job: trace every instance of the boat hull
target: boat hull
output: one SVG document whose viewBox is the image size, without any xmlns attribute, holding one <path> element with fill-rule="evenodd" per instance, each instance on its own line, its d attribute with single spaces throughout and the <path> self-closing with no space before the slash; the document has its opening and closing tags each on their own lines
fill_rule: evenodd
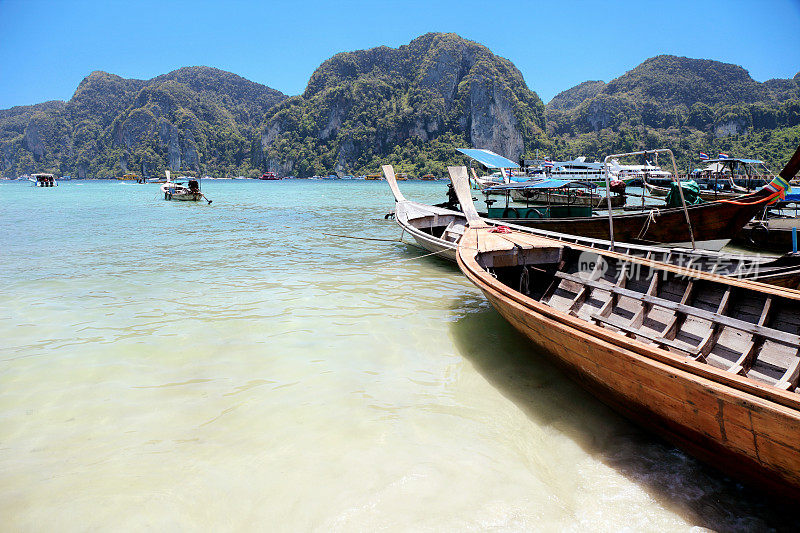
<svg viewBox="0 0 800 533">
<path fill-rule="evenodd" d="M 456 258 L 457 243 L 443 238 L 441 234 L 451 220 L 459 218 L 459 214 L 442 209 L 430 207 L 430 216 L 415 216 L 414 211 L 419 211 L 419 207 L 427 207 L 405 201 L 396 205 L 395 220 L 403 231 L 403 235 L 407 234 L 412 237 L 419 247 L 439 257 L 455 262 Z M 430 233 L 421 230 L 422 226 L 426 228 Z M 441 235 L 433 235 L 437 232 Z"/>
<path fill-rule="evenodd" d="M 796 219 L 786 219 L 774 218 L 776 219 L 759 220 L 748 223 L 737 235 L 732 241 L 736 244 L 749 247 L 762 251 L 763 250 L 785 253 L 791 252 L 793 248 L 792 228 L 800 228 L 800 220 Z"/>
<path fill-rule="evenodd" d="M 175 194 L 165 193 L 165 200 L 180 201 L 198 201 L 202 199 L 202 194 L 198 193 Z"/>
<path fill-rule="evenodd" d="M 439 257 L 455 262 L 456 260 L 456 244 L 452 243 L 445 244 L 446 241 L 432 237 L 420 232 L 414 232 L 407 230 L 419 247 L 432 253 Z"/>
<path fill-rule="evenodd" d="M 692 225 L 694 241 L 709 250 L 718 250 L 734 237 L 754 216 L 763 211 L 765 204 L 757 202 L 749 203 L 716 202 L 691 206 L 687 208 Z M 639 213 L 627 213 L 614 215 L 614 240 L 627 243 L 691 244 L 691 237 L 682 208 L 654 209 Z M 579 218 L 538 219 L 515 219 L 507 221 L 515 224 L 595 239 L 609 239 L 609 223 L 607 217 L 583 217 Z"/>
<path fill-rule="evenodd" d="M 619 413 L 654 432 L 725 473 L 748 479 L 782 496 L 800 500 L 800 448 L 796 440 L 800 432 L 800 415 L 796 410 L 691 372 L 691 363 L 669 364 L 640 352 L 608 341 L 601 330 L 588 335 L 585 330 L 593 326 L 576 327 L 570 319 L 522 296 L 517 298 L 495 287 L 472 258 L 465 260 L 460 253 L 457 258 L 459 266 L 469 280 L 479 288 L 498 312 L 514 327 L 565 370 L 577 382 Z"/>
</svg>

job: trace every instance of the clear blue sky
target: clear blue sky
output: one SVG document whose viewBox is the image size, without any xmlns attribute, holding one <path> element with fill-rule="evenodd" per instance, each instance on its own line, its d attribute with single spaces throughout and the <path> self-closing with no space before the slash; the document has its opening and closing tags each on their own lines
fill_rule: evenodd
<svg viewBox="0 0 800 533">
<path fill-rule="evenodd" d="M 0 108 L 70 98 L 81 79 L 94 70 L 103 70 L 127 77 L 147 79 L 183 66 L 206 65 L 224 69 L 292 95 L 301 93 L 316 66 L 337 52 L 387 45 L 395 48 L 428 31 L 454 32 L 488 46 L 493 52 L 511 60 L 521 71 L 528 85 L 546 102 L 559 92 L 589 79 L 611 80 L 653 55 L 665 53 L 730 62 L 744 66 L 757 81 L 778 77 L 788 78 L 800 71 L 800 0 L 702 1 L 527 1 L 328 1 L 306 0 L 273 2 L 217 1 L 134 1 L 0 0 Z"/>
</svg>

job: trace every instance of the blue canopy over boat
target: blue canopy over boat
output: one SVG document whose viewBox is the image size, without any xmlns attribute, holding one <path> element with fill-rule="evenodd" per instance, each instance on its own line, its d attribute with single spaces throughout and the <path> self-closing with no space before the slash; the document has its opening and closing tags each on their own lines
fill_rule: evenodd
<svg viewBox="0 0 800 533">
<path fill-rule="evenodd" d="M 481 149 L 470 149 L 458 148 L 457 150 L 467 156 L 477 161 L 488 168 L 496 169 L 509 168 L 520 168 L 518 164 L 489 150 Z"/>
</svg>

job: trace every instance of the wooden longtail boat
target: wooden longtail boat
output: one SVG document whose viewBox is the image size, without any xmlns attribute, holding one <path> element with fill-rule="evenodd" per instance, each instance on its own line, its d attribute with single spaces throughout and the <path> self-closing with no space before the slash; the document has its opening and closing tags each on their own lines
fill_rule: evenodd
<svg viewBox="0 0 800 533">
<path fill-rule="evenodd" d="M 171 178 L 169 169 L 166 172 L 167 181 L 161 187 L 165 200 L 190 201 L 199 201 L 201 198 L 206 200 L 209 204 L 213 203 L 201 192 L 200 183 L 200 178 L 183 177 L 179 177 L 173 180 Z"/>
<path fill-rule="evenodd" d="M 512 325 L 569 372 L 572 377 L 608 405 L 726 473 L 746 478 L 782 495 L 800 499 L 800 318 L 800 292 L 686 269 L 671 265 L 487 224 L 478 215 L 472 202 L 465 167 L 451 167 L 456 192 L 469 222 L 457 250 L 457 264 L 468 279 L 484 292 L 489 301 Z"/>
<path fill-rule="evenodd" d="M 753 217 L 762 212 L 767 204 L 778 196 L 775 189 L 769 186 L 751 194 L 739 197 L 735 200 L 723 200 L 688 206 L 687 210 L 697 247 L 712 250 L 719 250 L 733 238 Z M 683 208 L 653 208 L 648 211 L 614 215 L 614 240 L 628 243 L 665 244 L 680 246 L 691 246 L 691 236 Z M 603 217 L 581 217 L 573 218 L 511 219 L 514 223 L 560 233 L 567 233 L 593 238 L 607 238 L 609 234 L 608 218 Z"/>
<path fill-rule="evenodd" d="M 673 248 L 637 244 L 615 243 L 615 250 L 621 253 L 699 270 L 791 288 L 800 288 L 800 257 L 791 255 L 779 257 L 732 254 L 700 250 Z M 383 172 L 395 198 L 395 221 L 421 248 L 441 257 L 455 262 L 457 245 L 467 225 L 466 216 L 460 212 L 407 200 L 400 191 L 391 165 L 383 165 Z M 612 248 L 609 240 L 595 239 L 506 224 L 514 229 L 555 239 L 567 244 L 572 243 L 603 250 Z M 487 224 L 498 226 L 506 223 L 486 219 Z"/>
<path fill-rule="evenodd" d="M 645 211 L 615 215 L 613 235 L 610 240 L 630 243 L 657 244 L 719 250 L 738 234 L 743 227 L 788 188 L 787 180 L 776 178 L 759 191 L 732 199 L 724 199 L 688 207 L 666 208 L 653 207 Z M 524 217 L 498 219 L 511 223 L 533 227 L 559 233 L 564 233 L 599 239 L 609 238 L 608 218 L 586 216 L 576 217 Z M 606 157 L 606 165 L 609 158 L 628 154 L 619 154 Z M 491 189 L 503 189 L 501 185 Z"/>
</svg>

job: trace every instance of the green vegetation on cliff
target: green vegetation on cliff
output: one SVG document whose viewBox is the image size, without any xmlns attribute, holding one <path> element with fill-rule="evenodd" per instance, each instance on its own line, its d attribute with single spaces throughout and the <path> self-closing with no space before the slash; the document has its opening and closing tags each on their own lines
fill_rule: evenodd
<svg viewBox="0 0 800 533">
<path fill-rule="evenodd" d="M 800 142 L 798 127 L 800 123 L 800 82 L 796 79 L 755 82 L 742 67 L 713 61 L 670 56 L 658 56 L 648 60 L 622 76 L 602 86 L 593 84 L 594 94 L 580 85 L 556 96 L 547 106 L 547 128 L 551 142 L 551 157 L 565 158 L 581 155 L 598 158 L 606 154 L 666 146 L 675 152 L 682 170 L 697 164 L 697 154 L 701 151 L 714 155 L 720 151 L 743 157 L 763 158 L 776 169 L 786 162 Z"/>
<path fill-rule="evenodd" d="M 0 168 L 5 175 L 16 175 L 41 170 L 91 177 L 118 175 L 130 170 L 150 174 L 160 174 L 166 169 L 235 174 L 259 172 L 263 162 L 259 131 L 270 108 L 286 98 L 282 93 L 227 72 L 207 67 L 188 67 L 148 80 L 130 80 L 103 72 L 93 72 L 80 83 L 70 101 L 0 111 Z"/>
<path fill-rule="evenodd" d="M 483 46 L 451 34 L 427 34 L 398 49 L 384 47 L 338 54 L 324 63 L 314 72 L 304 94 L 287 100 L 277 107 L 264 128 L 262 139 L 269 165 L 284 174 L 310 175 L 332 172 L 355 174 L 377 172 L 381 163 L 391 162 L 416 175 L 434 172 L 441 175 L 444 164 L 461 160 L 454 148 L 469 145 L 486 147 L 515 158 L 522 154 L 524 147 L 543 135 L 544 107 L 538 96 L 527 88 L 520 72 L 507 60 L 496 56 Z"/>
<path fill-rule="evenodd" d="M 271 169 L 283 175 L 346 174 L 374 173 L 387 162 L 412 175 L 445 174 L 445 165 L 464 161 L 454 148 L 468 146 L 487 148 L 513 159 L 538 155 L 564 160 L 581 155 L 598 160 L 610 153 L 669 147 L 676 153 L 682 171 L 697 165 L 697 152 L 762 158 L 777 171 L 800 142 L 800 75 L 758 83 L 739 65 L 664 55 L 652 58 L 611 82 L 587 81 L 559 94 L 545 106 L 512 63 L 480 45 L 453 34 L 430 33 L 397 48 L 382 47 L 338 54 L 323 63 L 313 74 L 303 94 L 289 98 L 279 92 L 222 70 L 205 67 L 184 68 L 147 80 L 131 80 L 103 72 L 93 72 L 82 81 L 69 102 L 50 102 L 0 111 L 0 172 L 7 177 L 40 170 L 94 177 L 117 175 L 129 170 L 154 175 L 169 169 L 228 175 L 255 175 Z"/>
</svg>

